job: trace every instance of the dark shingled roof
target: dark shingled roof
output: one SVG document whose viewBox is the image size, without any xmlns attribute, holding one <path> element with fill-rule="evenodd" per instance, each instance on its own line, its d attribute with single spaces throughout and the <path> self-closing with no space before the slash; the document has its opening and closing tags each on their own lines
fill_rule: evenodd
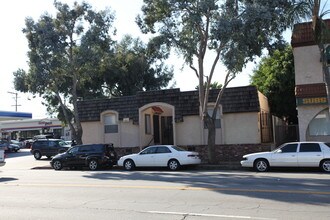
<svg viewBox="0 0 330 220">
<path fill-rule="evenodd" d="M 293 31 L 291 39 L 291 43 L 292 47 L 298 47 L 307 46 L 316 45 L 315 38 L 313 32 L 312 26 L 312 22 L 307 22 L 303 23 L 299 23 L 294 25 Z M 323 21 L 327 27 L 328 28 L 330 28 L 330 19 L 327 19 Z M 329 36 L 325 41 L 328 42 L 330 42 Z"/>
<path fill-rule="evenodd" d="M 195 115 L 199 115 L 199 106 L 198 91 L 193 91 L 181 92 L 180 89 L 169 89 L 167 90 L 162 90 L 142 92 L 138 92 L 137 95 L 119 97 L 108 99 L 89 100 L 79 101 L 78 104 L 78 111 L 81 122 L 96 121 L 100 121 L 100 114 L 105 111 L 110 110 L 117 111 L 119 114 L 119 119 L 128 118 L 133 119 L 134 124 L 138 124 L 139 118 L 139 108 L 149 103 L 160 102 L 169 104 L 175 106 L 175 117 L 176 121 L 182 121 L 184 116 Z M 255 86 L 246 86 L 244 87 L 226 88 L 221 103 L 223 106 L 223 113 L 257 112 L 260 111 L 258 92 Z M 218 94 L 220 90 L 210 90 L 209 102 L 215 102 Z"/>
</svg>

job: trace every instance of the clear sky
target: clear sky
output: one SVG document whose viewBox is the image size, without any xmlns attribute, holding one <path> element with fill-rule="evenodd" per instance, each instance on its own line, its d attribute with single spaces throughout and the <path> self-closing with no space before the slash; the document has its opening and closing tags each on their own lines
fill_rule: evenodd
<svg viewBox="0 0 330 220">
<path fill-rule="evenodd" d="M 15 92 L 13 84 L 13 73 L 20 68 L 28 70 L 26 54 L 28 50 L 27 40 L 21 30 L 25 27 L 25 17 L 31 17 L 37 21 L 43 13 L 47 12 L 51 14 L 55 14 L 55 9 L 53 5 L 53 0 L 11 0 L 1 5 L 0 12 L 0 16 L 2 32 L 0 36 L 0 63 L 0 95 L 1 99 L 0 104 L 0 111 L 15 111 L 15 95 L 8 92 Z M 102 10 L 108 7 L 115 12 L 116 18 L 114 26 L 117 30 L 117 39 L 121 39 L 124 34 L 129 34 L 135 37 L 139 37 L 145 40 L 146 38 L 140 31 L 135 22 L 135 18 L 140 11 L 143 1 L 141 0 L 85 0 L 96 10 Z M 198 80 L 194 73 L 188 68 L 182 69 L 182 61 L 174 54 L 167 63 L 174 66 L 175 73 L 174 78 L 176 82 L 176 88 L 180 88 L 182 91 L 193 90 L 198 84 Z M 35 98 L 30 94 L 18 93 L 17 106 L 18 112 L 29 112 L 33 114 L 33 118 L 38 119 L 47 117 L 46 108 L 41 104 L 42 98 Z M 249 76 L 252 72 L 253 64 L 250 64 L 245 71 L 239 75 L 229 86 L 244 86 L 249 84 Z M 224 70 L 223 68 L 219 67 L 215 76 L 214 80 L 222 83 Z M 72 6 L 74 0 L 62 0 L 61 3 L 66 3 Z"/>
</svg>

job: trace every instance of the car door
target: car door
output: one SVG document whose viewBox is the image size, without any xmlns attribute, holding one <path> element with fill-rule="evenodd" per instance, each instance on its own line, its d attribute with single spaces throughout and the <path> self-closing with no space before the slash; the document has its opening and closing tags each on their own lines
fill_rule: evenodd
<svg viewBox="0 0 330 220">
<path fill-rule="evenodd" d="M 59 145 L 58 142 L 52 141 L 47 141 L 48 143 L 48 151 L 47 155 L 53 156 L 58 154 L 59 149 Z"/>
<path fill-rule="evenodd" d="M 320 162 L 323 158 L 323 154 L 320 147 L 319 143 L 301 143 L 299 147 L 298 158 L 298 165 L 301 167 L 318 167 L 320 163 Z"/>
<path fill-rule="evenodd" d="M 171 151 L 167 146 L 161 146 L 157 147 L 156 153 L 154 158 L 155 162 L 155 166 L 157 166 L 166 167 L 169 160 L 170 159 L 171 159 L 172 152 Z"/>
<path fill-rule="evenodd" d="M 155 156 L 157 148 L 158 147 L 149 147 L 139 153 L 134 159 L 135 165 L 138 166 L 155 166 Z"/>
<path fill-rule="evenodd" d="M 78 164 L 79 158 L 78 151 L 79 153 L 79 147 L 77 146 L 72 148 L 66 152 L 65 157 L 63 162 L 68 166 L 73 166 Z"/>
<path fill-rule="evenodd" d="M 298 166 L 298 162 L 297 153 L 298 143 L 289 143 L 284 145 L 274 152 L 271 158 L 271 166 L 290 167 L 294 167 Z"/>
</svg>

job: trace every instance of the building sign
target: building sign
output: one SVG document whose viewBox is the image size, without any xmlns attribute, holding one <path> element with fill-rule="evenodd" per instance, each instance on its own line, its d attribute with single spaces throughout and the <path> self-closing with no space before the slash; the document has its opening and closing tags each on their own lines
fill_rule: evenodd
<svg viewBox="0 0 330 220">
<path fill-rule="evenodd" d="M 43 126 L 52 125 L 52 122 L 50 121 L 42 120 L 37 123 L 40 125 L 45 125 Z"/>
<path fill-rule="evenodd" d="M 311 98 L 297 98 L 297 105 L 316 105 L 327 104 L 327 97 L 315 97 Z"/>
</svg>

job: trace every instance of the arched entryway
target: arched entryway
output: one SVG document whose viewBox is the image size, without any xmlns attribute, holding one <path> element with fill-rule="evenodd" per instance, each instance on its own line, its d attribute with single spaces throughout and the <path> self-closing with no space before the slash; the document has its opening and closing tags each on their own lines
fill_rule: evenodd
<svg viewBox="0 0 330 220">
<path fill-rule="evenodd" d="M 329 142 L 330 140 L 330 122 L 329 109 L 327 108 L 318 113 L 310 122 L 307 129 L 306 134 L 306 140 L 309 141 L 322 141 Z"/>
<path fill-rule="evenodd" d="M 174 122 L 175 114 L 175 107 L 166 103 L 161 103 L 157 102 L 155 103 L 151 103 L 144 106 L 139 109 L 139 113 L 140 145 L 141 147 L 157 144 L 175 144 L 175 120 Z"/>
</svg>

